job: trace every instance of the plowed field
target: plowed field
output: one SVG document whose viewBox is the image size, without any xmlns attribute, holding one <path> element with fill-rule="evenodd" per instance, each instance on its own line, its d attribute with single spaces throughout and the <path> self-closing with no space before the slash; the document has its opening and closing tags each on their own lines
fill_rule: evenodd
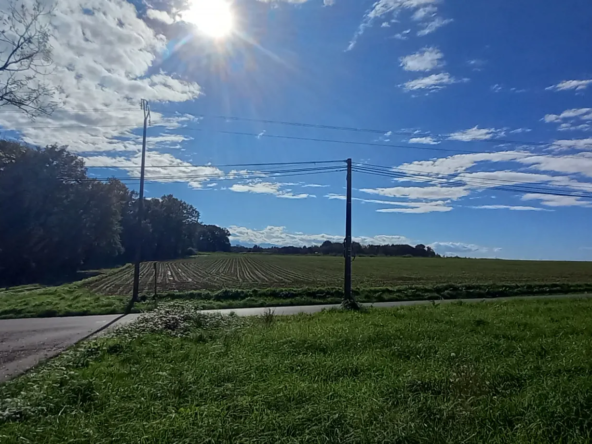
<svg viewBox="0 0 592 444">
<path fill-rule="evenodd" d="M 315 278 L 305 266 L 302 270 L 277 266 L 271 256 L 223 255 L 213 255 L 211 256 L 200 256 L 193 259 L 163 262 L 156 262 L 156 283 L 159 292 L 203 289 L 240 288 L 254 288 L 308 286 L 324 286 L 329 285 L 331 280 L 323 279 L 319 276 Z M 131 294 L 133 278 L 133 267 L 126 266 L 113 273 L 104 276 L 89 283 L 88 287 L 100 294 Z M 152 293 L 154 289 L 155 262 L 149 262 L 141 264 L 140 281 L 140 293 Z"/>
<path fill-rule="evenodd" d="M 156 276 L 158 292 L 232 288 L 246 289 L 251 288 L 342 287 L 344 262 L 342 257 L 316 256 L 276 256 L 261 254 L 212 254 L 181 260 L 160 262 L 156 263 Z M 371 287 L 417 285 L 462 284 L 498 284 L 563 283 L 575 284 L 592 282 L 592 262 L 513 261 L 497 260 L 358 257 L 353 264 L 353 283 L 355 287 Z M 129 295 L 132 290 L 133 267 L 127 266 L 91 280 L 85 285 L 96 293 L 107 295 Z M 154 262 L 148 262 L 141 265 L 140 290 L 143 294 L 153 294 L 155 273 Z"/>
</svg>

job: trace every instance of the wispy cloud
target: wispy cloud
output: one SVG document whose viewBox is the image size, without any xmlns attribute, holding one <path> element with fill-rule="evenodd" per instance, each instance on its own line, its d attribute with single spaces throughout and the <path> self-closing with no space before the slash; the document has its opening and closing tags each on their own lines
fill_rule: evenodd
<svg viewBox="0 0 592 444">
<path fill-rule="evenodd" d="M 428 186 L 424 187 L 401 187 L 379 188 L 368 188 L 360 189 L 360 192 L 388 197 L 393 197 L 415 199 L 437 200 L 446 199 L 457 199 L 469 195 L 471 191 L 463 187 L 447 187 Z"/>
<path fill-rule="evenodd" d="M 423 28 L 418 31 L 417 34 L 419 36 L 424 36 L 430 34 L 434 32 L 438 29 L 448 24 L 453 22 L 453 19 L 444 19 L 440 17 L 436 17 L 435 19 L 427 23 L 423 24 Z"/>
<path fill-rule="evenodd" d="M 259 180 L 255 180 L 244 183 L 234 184 L 229 188 L 230 191 L 242 193 L 267 194 L 275 196 L 279 198 L 292 199 L 299 199 L 312 198 L 316 197 L 315 195 L 307 194 L 306 193 L 294 194 L 291 189 L 285 189 L 283 188 L 292 184 L 286 184 L 275 182 L 267 182 Z"/>
<path fill-rule="evenodd" d="M 592 203 L 588 200 L 584 200 L 580 197 L 564 196 L 549 195 L 533 194 L 527 194 L 521 197 L 522 201 L 539 200 L 542 205 L 553 207 L 566 207 L 573 206 L 588 207 L 592 207 Z"/>
<path fill-rule="evenodd" d="M 453 84 L 467 82 L 469 79 L 458 79 L 451 76 L 447 73 L 440 73 L 417 79 L 407 82 L 400 86 L 407 91 L 416 91 L 420 90 L 435 91 L 442 89 L 447 86 Z"/>
<path fill-rule="evenodd" d="M 445 63 L 443 59 L 444 56 L 440 50 L 434 47 L 427 47 L 416 53 L 406 56 L 400 58 L 401 65 L 405 71 L 430 71 L 442 67 Z"/>
<path fill-rule="evenodd" d="M 552 144 L 552 148 L 559 150 L 575 149 L 578 150 L 592 150 L 592 138 L 588 138 L 586 139 L 582 139 L 560 140 L 555 140 Z"/>
<path fill-rule="evenodd" d="M 434 212 L 446 212 L 450 211 L 454 208 L 448 205 L 449 201 L 444 200 L 436 201 L 426 201 L 417 202 L 407 201 L 392 201 L 372 199 L 368 199 L 353 197 L 352 200 L 363 203 L 392 206 L 398 208 L 387 208 L 377 209 L 376 212 L 383 213 L 397 213 L 420 214 Z M 325 197 L 331 200 L 344 200 L 347 198 L 343 195 L 337 194 L 327 194 Z"/>
<path fill-rule="evenodd" d="M 434 250 L 442 254 L 456 254 L 479 253 L 496 253 L 502 250 L 499 248 L 495 248 L 485 247 L 478 245 L 459 242 L 436 242 L 429 245 L 434 249 Z"/>
<path fill-rule="evenodd" d="M 473 128 L 457 132 L 450 134 L 449 139 L 452 140 L 467 142 L 471 141 L 488 140 L 504 135 L 503 130 L 496 129 L 492 128 L 480 128 L 476 126 Z"/>
<path fill-rule="evenodd" d="M 225 177 L 226 175 L 223 171 L 216 167 L 206 165 L 196 166 L 180 160 L 169 154 L 151 151 L 147 151 L 146 156 L 146 172 L 145 176 L 146 180 L 164 183 L 179 182 L 186 182 L 191 187 L 197 189 L 201 188 L 207 182 Z M 141 154 L 139 153 L 131 157 L 87 156 L 83 158 L 87 167 L 117 168 L 126 171 L 130 177 L 136 178 L 140 177 Z"/>
<path fill-rule="evenodd" d="M 564 91 L 575 90 L 576 92 L 580 92 L 586 90 L 591 83 L 592 85 L 592 79 L 587 80 L 565 80 L 555 85 L 550 86 L 545 89 L 555 91 Z"/>
<path fill-rule="evenodd" d="M 438 9 L 436 5 L 442 2 L 442 0 L 377 0 L 365 14 L 361 23 L 350 41 L 346 51 L 352 50 L 356 45 L 358 40 L 368 28 L 372 27 L 375 21 L 385 16 L 390 14 L 393 18 L 398 16 L 403 10 L 412 11 L 411 19 L 418 24 L 419 28 L 418 35 L 423 36 L 431 33 L 452 21 L 451 19 L 443 19 L 437 15 Z M 395 38 L 406 39 L 406 35 L 410 32 L 404 32 L 395 36 Z"/>
<path fill-rule="evenodd" d="M 536 207 L 526 206 L 499 205 L 483 205 L 479 206 L 475 206 L 469 207 L 475 209 L 497 210 L 501 210 L 522 211 L 539 211 L 548 212 L 554 210 L 545 209 Z"/>
<path fill-rule="evenodd" d="M 418 137 L 409 139 L 409 143 L 416 144 L 436 145 L 440 143 L 440 142 L 431 137 L 427 136 L 429 137 Z"/>
<path fill-rule="evenodd" d="M 547 123 L 554 123 L 559 124 L 558 130 L 563 131 L 588 131 L 592 130 L 592 108 L 582 108 L 578 109 L 570 109 L 565 111 L 558 115 L 556 114 L 548 114 L 544 116 L 542 120 Z"/>
</svg>

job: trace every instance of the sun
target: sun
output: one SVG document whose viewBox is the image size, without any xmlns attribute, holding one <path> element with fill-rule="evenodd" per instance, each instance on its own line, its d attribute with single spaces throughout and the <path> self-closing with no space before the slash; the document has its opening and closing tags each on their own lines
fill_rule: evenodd
<svg viewBox="0 0 592 444">
<path fill-rule="evenodd" d="M 182 12 L 181 16 L 184 21 L 195 24 L 200 31 L 213 38 L 223 38 L 232 31 L 234 23 L 232 11 L 229 3 L 224 0 L 191 0 L 189 9 Z"/>
</svg>

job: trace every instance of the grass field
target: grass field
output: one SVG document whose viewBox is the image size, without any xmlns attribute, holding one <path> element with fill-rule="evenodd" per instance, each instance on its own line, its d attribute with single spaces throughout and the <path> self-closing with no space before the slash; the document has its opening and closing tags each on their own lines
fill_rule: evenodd
<svg viewBox="0 0 592 444">
<path fill-rule="evenodd" d="M 343 258 L 322 256 L 277 256 L 261 254 L 213 254 L 200 256 L 191 259 L 157 263 L 156 279 L 159 292 L 202 290 L 219 290 L 225 288 L 251 289 L 256 288 L 301 288 L 342 287 L 344 262 Z M 399 286 L 404 285 L 483 284 L 564 283 L 574 284 L 592 283 L 592 262 L 511 261 L 499 260 L 404 258 L 380 257 L 359 257 L 353 263 L 353 285 L 358 288 Z M 114 295 L 131 294 L 133 270 L 129 265 L 116 272 L 88 280 L 87 288 L 99 294 Z M 153 294 L 155 272 L 153 262 L 141 265 L 141 293 Z"/>
<path fill-rule="evenodd" d="M 227 442 L 238 443 L 365 443 L 388 442 L 415 443 L 590 443 L 592 432 L 592 299 L 521 301 L 431 305 L 360 312 L 332 312 L 283 318 L 269 316 L 248 319 L 213 317 L 186 310 L 179 312 L 169 308 L 119 336 L 85 344 L 30 374 L 0 386 L 0 437 L 3 443 L 131 442 L 154 443 L 170 442 L 185 443 Z"/>
</svg>

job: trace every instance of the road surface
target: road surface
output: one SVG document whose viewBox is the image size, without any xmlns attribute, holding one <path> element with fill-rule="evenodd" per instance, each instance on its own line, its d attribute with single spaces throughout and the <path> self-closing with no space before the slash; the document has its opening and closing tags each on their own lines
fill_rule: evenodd
<svg viewBox="0 0 592 444">
<path fill-rule="evenodd" d="M 126 316 L 116 315 L 50 318 L 39 318 L 4 320 L 0 320 L 0 383 L 29 369 L 43 360 L 53 357 L 72 345 L 95 334 L 107 328 L 115 328 L 119 325 L 131 322 L 137 318 L 139 314 L 132 314 Z M 316 305 L 314 306 L 297 306 L 262 308 L 225 309 L 221 310 L 205 310 L 205 312 L 227 314 L 233 312 L 240 316 L 252 316 L 261 315 L 267 310 L 273 310 L 276 315 L 290 315 L 302 313 L 315 313 L 327 309 L 338 308 L 340 305 Z M 381 303 L 365 304 L 376 307 L 389 307 L 406 306 L 430 303 L 430 301 L 399 301 Z M 560 298 L 592 297 L 592 295 L 556 295 L 554 296 L 529 296 L 521 299 L 539 299 Z M 462 302 L 497 301 L 522 298 L 516 297 L 510 298 L 482 299 L 463 299 Z M 442 300 L 437 303 L 451 303 L 459 300 Z"/>
<path fill-rule="evenodd" d="M 27 370 L 43 360 L 53 357 L 77 342 L 86 338 L 121 318 L 123 315 L 106 315 L 98 316 L 15 319 L 5 320 L 0 320 L 0 383 Z"/>
</svg>

